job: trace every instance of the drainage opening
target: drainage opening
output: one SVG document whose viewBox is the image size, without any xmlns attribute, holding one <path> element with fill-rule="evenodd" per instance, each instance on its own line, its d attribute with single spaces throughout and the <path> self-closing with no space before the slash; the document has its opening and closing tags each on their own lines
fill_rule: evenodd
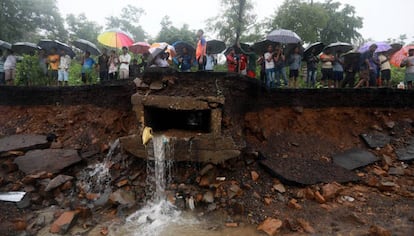
<svg viewBox="0 0 414 236">
<path fill-rule="evenodd" d="M 165 109 L 153 107 L 144 107 L 144 111 L 145 125 L 151 127 L 155 131 L 165 131 L 174 129 L 183 130 L 194 131 L 198 132 L 207 133 L 211 132 L 210 126 L 211 122 L 211 110 L 175 110 Z"/>
</svg>

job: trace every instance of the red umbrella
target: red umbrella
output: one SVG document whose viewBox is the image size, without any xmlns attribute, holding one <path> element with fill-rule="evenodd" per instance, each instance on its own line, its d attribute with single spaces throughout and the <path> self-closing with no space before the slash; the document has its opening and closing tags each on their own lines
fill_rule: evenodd
<svg viewBox="0 0 414 236">
<path fill-rule="evenodd" d="M 142 54 L 150 52 L 148 50 L 151 46 L 151 45 L 145 42 L 137 42 L 135 43 L 129 47 L 129 51 L 130 51 L 135 54 Z"/>
<path fill-rule="evenodd" d="M 390 61 L 392 65 L 397 66 L 395 67 L 400 67 L 402 60 L 408 56 L 408 52 L 410 49 L 414 49 L 414 45 L 408 45 L 402 48 L 392 56 Z"/>
</svg>

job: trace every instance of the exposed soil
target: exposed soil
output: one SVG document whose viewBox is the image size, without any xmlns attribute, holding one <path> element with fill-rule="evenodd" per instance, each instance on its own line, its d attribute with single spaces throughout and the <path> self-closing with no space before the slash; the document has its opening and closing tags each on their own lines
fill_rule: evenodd
<svg viewBox="0 0 414 236">
<path fill-rule="evenodd" d="M 302 219 L 312 227 L 315 235 L 369 235 L 371 226 L 383 227 L 394 235 L 411 235 L 414 230 L 414 164 L 397 161 L 395 149 L 404 145 L 413 133 L 414 109 L 344 107 L 326 108 L 280 107 L 268 106 L 263 104 L 242 115 L 240 123 L 232 124 L 237 120 L 227 120 L 225 125 L 242 127 L 242 135 L 247 147 L 243 156 L 213 167 L 203 177 L 198 174 L 204 166 L 193 163 L 176 163 L 172 170 L 173 178 L 168 188 L 171 199 L 179 208 L 185 208 L 185 201 L 171 198 L 178 195 L 185 197 L 194 196 L 198 210 L 207 217 L 211 214 L 210 210 L 228 215 L 227 220 L 220 227 L 229 222 L 259 224 L 269 216 L 284 221 L 280 231 L 281 235 L 299 235 L 311 231 L 297 220 Z M 138 132 L 136 117 L 128 106 L 117 106 L 104 107 L 90 104 L 80 105 L 49 105 L 30 106 L 0 106 L 0 137 L 17 133 L 56 134 L 58 139 L 51 145 L 57 148 L 75 148 L 81 153 L 92 153 L 82 163 L 64 170 L 64 174 L 75 176 L 91 163 L 102 161 L 108 150 L 108 145 L 119 137 Z M 31 208 L 19 209 L 13 204 L 0 201 L 0 235 L 17 235 L 25 230 L 28 236 L 35 234 L 44 227 L 50 225 L 32 226 L 38 215 L 37 211 L 57 204 L 56 217 L 65 210 L 76 209 L 82 214 L 77 223 L 85 232 L 81 235 L 88 235 L 89 229 L 105 229 L 105 221 L 112 222 L 122 218 L 145 204 L 146 162 L 123 153 L 118 162 L 114 162 L 111 168 L 113 189 L 123 189 L 136 192 L 136 202 L 132 208 L 113 203 L 89 209 L 91 203 L 74 183 L 71 189 L 59 189 L 50 193 L 40 193 L 42 200 L 32 201 Z M 315 197 L 316 192 L 322 193 L 326 184 L 322 183 L 309 186 L 299 186 L 289 185 L 270 175 L 259 165 L 259 159 L 264 157 L 269 159 L 290 158 L 331 162 L 332 155 L 354 147 L 368 149 L 358 135 L 375 130 L 391 135 L 392 141 L 387 147 L 370 151 L 382 158 L 381 162 L 353 171 L 361 178 L 360 182 L 337 185 L 340 189 L 322 203 L 318 202 Z M 25 175 L 19 171 L 7 172 L 2 168 L 0 172 L 0 192 L 24 190 L 30 187 L 36 189 L 39 185 L 27 186 L 20 181 Z M 214 208 L 202 200 L 204 194 L 210 191 L 214 194 Z M 388 173 L 391 167 L 403 169 L 403 174 L 395 175 Z M 15 156 L 0 157 L 0 164 L 9 163 Z M 235 184 L 241 189 L 230 198 L 229 191 Z M 181 95 L 186 91 L 176 92 L 165 90 L 167 94 Z M 283 184 L 286 193 L 275 188 L 277 184 Z M 258 174 L 258 180 L 252 179 L 252 170 Z M 122 186 L 118 183 L 126 179 L 128 184 Z M 392 186 L 384 186 L 382 182 L 392 182 Z M 225 177 L 225 181 L 218 181 L 215 177 Z M 296 204 L 288 203 L 293 199 L 297 200 Z M 236 89 L 233 93 L 242 93 Z M 287 170 L 295 166 L 286 166 Z M 61 200 L 62 193 L 66 200 Z M 103 236 L 105 231 L 100 231 Z"/>
</svg>

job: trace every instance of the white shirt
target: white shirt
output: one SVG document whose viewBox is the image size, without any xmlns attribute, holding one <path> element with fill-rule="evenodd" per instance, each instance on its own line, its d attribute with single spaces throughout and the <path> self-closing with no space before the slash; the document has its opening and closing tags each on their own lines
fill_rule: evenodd
<svg viewBox="0 0 414 236">
<path fill-rule="evenodd" d="M 69 55 L 63 55 L 65 56 L 61 56 L 60 59 L 59 68 L 65 70 L 69 69 L 70 63 L 71 63 L 71 59 Z"/>
<path fill-rule="evenodd" d="M 206 57 L 206 61 L 205 70 L 210 70 L 210 71 L 214 70 L 214 57 L 211 55 L 207 55 Z"/>
<path fill-rule="evenodd" d="M 159 56 L 158 55 L 154 61 L 154 65 L 158 67 L 169 67 L 169 65 L 166 59 L 163 59 Z"/>
<path fill-rule="evenodd" d="M 129 65 L 131 60 L 131 56 L 127 53 L 128 54 L 121 54 L 119 57 L 120 67 L 121 71 L 122 69 L 129 70 Z"/>
<path fill-rule="evenodd" d="M 391 68 L 390 62 L 389 61 L 386 56 L 381 54 L 381 55 L 378 56 L 378 57 L 380 64 L 381 70 L 390 70 Z"/>
<path fill-rule="evenodd" d="M 409 61 L 411 64 L 411 66 L 407 66 L 406 69 L 406 73 L 410 74 L 414 73 L 414 56 L 410 56 L 412 57 L 408 57 L 403 60 L 403 63 Z"/>
<path fill-rule="evenodd" d="M 5 62 L 4 63 L 4 70 L 16 69 L 16 62 L 17 60 L 15 55 L 8 55 Z"/>
<path fill-rule="evenodd" d="M 265 69 L 273 69 L 275 67 L 273 57 L 273 53 L 267 52 L 264 54 L 265 64 Z M 271 61 L 268 61 L 269 60 Z"/>
</svg>

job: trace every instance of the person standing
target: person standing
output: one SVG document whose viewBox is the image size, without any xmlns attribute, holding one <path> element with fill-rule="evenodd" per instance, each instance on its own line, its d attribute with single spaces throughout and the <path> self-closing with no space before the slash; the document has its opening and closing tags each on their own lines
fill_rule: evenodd
<svg viewBox="0 0 414 236">
<path fill-rule="evenodd" d="M 405 79 L 405 83 L 406 83 L 408 89 L 412 89 L 413 88 L 414 76 L 414 49 L 410 49 L 408 52 L 408 57 L 404 58 L 400 66 L 402 67 L 406 67 Z"/>
<path fill-rule="evenodd" d="M 8 85 L 14 85 L 14 83 L 16 72 L 16 67 L 17 59 L 15 55 L 14 56 L 14 51 L 10 50 L 8 50 L 8 54 L 4 63 L 5 81 L 7 86 Z"/>
<path fill-rule="evenodd" d="M 333 65 L 334 57 L 331 53 L 329 49 L 326 49 L 322 54 L 320 57 L 320 59 L 322 63 L 321 71 L 322 75 L 322 78 L 321 79 L 324 87 L 333 87 L 332 83 L 331 83 L 333 79 Z"/>
<path fill-rule="evenodd" d="M 298 88 L 297 78 L 299 77 L 299 70 L 301 67 L 302 56 L 299 53 L 299 47 L 295 47 L 293 53 L 290 57 L 289 62 L 289 70 L 290 68 L 289 75 L 290 79 L 289 80 L 289 87 Z"/>
<path fill-rule="evenodd" d="M 210 72 L 214 71 L 214 66 L 216 63 L 216 61 L 214 55 L 211 54 L 209 48 L 207 48 L 206 63 L 205 70 Z"/>
<path fill-rule="evenodd" d="M 281 78 L 282 78 L 286 87 L 288 86 L 288 82 L 287 79 L 284 74 L 286 72 L 284 71 L 285 65 L 285 59 L 286 59 L 282 49 L 278 45 L 278 48 L 277 46 L 274 55 L 273 53 L 274 69 L 274 77 L 276 82 L 276 86 L 279 87 L 281 87 Z"/>
<path fill-rule="evenodd" d="M 189 72 L 191 71 L 191 67 L 193 62 L 192 57 L 188 52 L 188 50 L 185 46 L 183 49 L 183 54 L 178 57 L 179 67 L 182 73 L 183 72 Z"/>
<path fill-rule="evenodd" d="M 131 57 L 129 53 L 128 52 L 128 48 L 126 47 L 122 47 L 122 53 L 119 57 L 120 68 L 120 79 L 128 79 L 129 77 L 129 66 L 131 59 Z"/>
<path fill-rule="evenodd" d="M 355 88 L 358 88 L 365 84 L 366 87 L 370 87 L 369 86 L 370 81 L 375 81 L 375 69 L 372 65 L 373 58 L 375 50 L 377 49 L 377 45 L 376 44 L 372 44 L 367 51 L 361 54 L 360 59 L 360 71 L 359 75 L 360 79 Z"/>
<path fill-rule="evenodd" d="M 107 49 L 105 48 L 102 49 L 102 54 L 98 57 L 99 75 L 99 77 L 101 81 L 105 81 L 108 80 L 109 68 L 109 57 L 107 54 Z"/>
<path fill-rule="evenodd" d="M 5 83 L 5 79 L 4 66 L 5 58 L 3 54 L 3 52 L 0 48 L 0 85 L 4 85 Z"/>
<path fill-rule="evenodd" d="M 312 49 L 311 53 L 305 58 L 307 63 L 307 76 L 306 83 L 308 88 L 314 88 L 316 83 L 317 71 L 317 65 L 319 61 L 318 57 L 315 54 L 315 49 Z"/>
<path fill-rule="evenodd" d="M 46 51 L 43 49 L 42 48 L 39 52 L 38 57 L 39 62 L 39 66 L 41 70 L 42 74 L 42 76 L 46 78 L 48 73 L 48 69 L 47 58 Z"/>
<path fill-rule="evenodd" d="M 265 65 L 266 81 L 265 83 L 267 87 L 267 88 L 271 88 L 273 86 L 275 78 L 275 65 L 273 57 L 273 47 L 272 45 L 268 45 L 267 51 L 264 55 Z"/>
<path fill-rule="evenodd" d="M 344 56 L 344 66 L 343 66 L 345 73 L 345 77 L 343 81 L 341 83 L 341 88 L 346 88 L 344 87 L 348 86 L 352 89 L 355 85 L 355 77 L 359 70 L 359 56 L 357 53 L 357 56 L 349 55 L 348 56 Z"/>
<path fill-rule="evenodd" d="M 344 63 L 344 59 L 342 55 L 341 57 L 342 52 L 341 51 L 337 51 L 335 58 L 333 62 L 333 76 L 334 86 L 335 88 L 339 88 L 344 78 L 344 69 L 343 67 Z"/>
<path fill-rule="evenodd" d="M 197 37 L 198 39 L 196 49 L 196 58 L 198 65 L 198 69 L 199 71 L 203 71 L 205 70 L 206 60 L 206 49 L 207 43 L 203 35 L 205 35 L 204 34 L 203 30 L 199 29 L 197 32 Z"/>
<path fill-rule="evenodd" d="M 69 69 L 71 61 L 71 59 L 69 55 L 68 56 L 65 50 L 61 50 L 61 54 L 60 58 L 58 76 L 58 85 L 68 85 L 69 73 Z"/>
<path fill-rule="evenodd" d="M 118 69 L 119 59 L 115 51 L 116 50 L 111 50 L 111 54 L 108 61 L 108 67 L 109 79 L 112 80 L 116 80 L 118 77 Z"/>
<path fill-rule="evenodd" d="M 234 48 L 230 48 L 229 51 L 229 52 L 226 57 L 228 72 L 233 72 L 231 73 L 237 72 L 237 68 L 238 62 L 236 57 L 235 50 Z"/>
<path fill-rule="evenodd" d="M 54 85 L 58 80 L 58 74 L 60 58 L 59 54 L 57 52 L 56 48 L 52 48 L 50 53 L 47 59 L 49 66 L 49 73 L 50 85 Z"/>
<path fill-rule="evenodd" d="M 82 62 L 82 71 L 81 69 L 82 81 L 86 84 L 90 84 L 92 81 L 92 71 L 93 67 L 96 63 L 90 56 L 90 52 L 88 51 L 86 51 Z"/>
<path fill-rule="evenodd" d="M 243 54 L 247 56 L 247 77 L 255 79 L 256 77 L 256 70 L 257 56 L 252 47 L 250 45 L 247 49 L 247 51 L 243 50 L 239 42 L 237 45 Z"/>
<path fill-rule="evenodd" d="M 380 65 L 380 69 L 381 79 L 382 85 L 385 85 L 385 87 L 390 87 L 391 73 L 391 67 L 388 56 L 387 56 L 385 52 L 380 52 L 378 58 L 379 63 Z"/>
</svg>

